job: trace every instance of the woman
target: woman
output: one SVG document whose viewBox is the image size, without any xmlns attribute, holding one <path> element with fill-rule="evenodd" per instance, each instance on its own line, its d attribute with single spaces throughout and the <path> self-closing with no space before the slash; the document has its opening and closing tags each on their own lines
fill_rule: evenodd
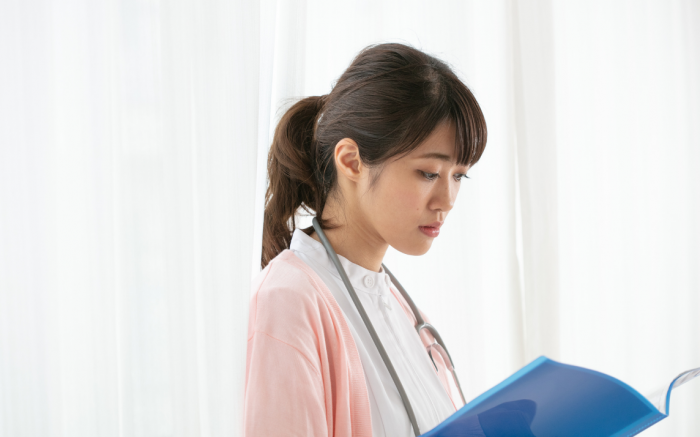
<svg viewBox="0 0 700 437">
<path fill-rule="evenodd" d="M 262 262 L 263 269 L 254 284 L 250 309 L 245 400 L 245 427 L 247 436 L 414 436 L 414 432 L 402 398 L 336 268 L 313 228 L 296 230 L 294 216 L 300 207 L 314 214 L 341 263 L 393 365 L 413 409 L 418 428 L 425 433 L 450 415 L 463 404 L 443 354 L 425 352 L 434 341 L 430 333 L 415 331 L 415 317 L 381 265 L 389 245 L 408 255 L 426 254 L 455 202 L 463 178 L 483 153 L 486 141 L 485 119 L 473 95 L 444 62 L 403 44 L 379 44 L 363 49 L 326 96 L 304 98 L 286 112 L 277 126 L 269 154 Z"/>
</svg>

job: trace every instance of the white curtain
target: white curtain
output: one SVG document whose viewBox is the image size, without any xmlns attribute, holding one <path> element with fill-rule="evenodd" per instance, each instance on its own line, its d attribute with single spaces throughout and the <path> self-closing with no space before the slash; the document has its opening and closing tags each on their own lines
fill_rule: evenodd
<svg viewBox="0 0 700 437">
<path fill-rule="evenodd" d="M 240 433 L 249 283 L 251 274 L 256 186 L 259 41 L 259 8 L 255 3 L 220 1 L 4 1 L 0 2 L 0 306 L 0 433 L 1 437 L 194 436 L 226 436 Z"/>
<path fill-rule="evenodd" d="M 272 129 L 286 107 L 297 97 L 326 94 L 357 52 L 368 44 L 387 41 L 407 42 L 450 63 L 475 94 L 484 111 L 490 133 L 486 153 L 463 184 L 457 204 L 428 255 L 412 258 L 390 250 L 385 261 L 442 333 L 455 360 L 467 397 L 472 399 L 539 355 L 610 373 L 646 394 L 680 371 L 700 365 L 700 71 L 700 4 L 696 1 L 418 1 L 174 1 L 5 0 L 0 3 L 0 437 L 47 436 L 240 436 L 249 283 L 259 266 L 266 155 Z M 649 436 L 695 436 L 700 429 L 700 385 L 692 383 L 674 393 L 670 417 L 642 434 Z"/>
</svg>

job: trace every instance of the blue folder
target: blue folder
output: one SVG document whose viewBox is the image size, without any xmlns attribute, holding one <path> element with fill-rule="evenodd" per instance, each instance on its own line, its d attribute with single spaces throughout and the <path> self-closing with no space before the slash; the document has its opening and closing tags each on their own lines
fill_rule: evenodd
<svg viewBox="0 0 700 437">
<path fill-rule="evenodd" d="M 671 390 L 700 375 L 700 368 L 687 371 L 677 377 L 651 401 L 626 384 L 612 377 L 596 371 L 557 362 L 543 356 L 536 359 L 496 386 L 465 405 L 435 428 L 421 435 L 427 437 L 622 437 L 635 435 L 668 416 Z"/>
</svg>

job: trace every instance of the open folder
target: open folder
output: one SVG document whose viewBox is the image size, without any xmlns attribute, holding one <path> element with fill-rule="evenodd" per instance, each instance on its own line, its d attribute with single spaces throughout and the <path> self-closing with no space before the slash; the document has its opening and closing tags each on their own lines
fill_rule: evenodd
<svg viewBox="0 0 700 437">
<path fill-rule="evenodd" d="M 436 427 L 422 436 L 433 437 L 619 437 L 633 436 L 668 416 L 672 390 L 700 375 L 700 368 L 681 373 L 666 386 L 647 398 L 626 384 L 608 375 L 580 367 L 560 363 L 541 356 L 496 386 L 465 405 Z"/>
</svg>

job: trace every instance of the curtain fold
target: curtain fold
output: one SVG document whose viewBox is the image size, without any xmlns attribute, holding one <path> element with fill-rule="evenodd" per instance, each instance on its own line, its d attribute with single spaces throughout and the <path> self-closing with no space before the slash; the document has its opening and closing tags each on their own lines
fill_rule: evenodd
<svg viewBox="0 0 700 437">
<path fill-rule="evenodd" d="M 522 234 L 523 257 L 522 262 L 524 286 L 524 345 L 526 361 L 530 361 L 543 354 L 554 359 L 560 359 L 559 312 L 559 300 L 560 288 L 559 279 L 558 178 L 556 130 L 554 36 L 551 1 L 546 0 L 513 2 L 514 60 L 514 103 L 516 123 L 518 179 Z"/>
<path fill-rule="evenodd" d="M 486 116 L 490 136 L 485 154 L 463 183 L 458 200 L 432 250 L 422 257 L 409 257 L 390 249 L 384 260 L 441 332 L 454 359 L 467 399 L 476 397 L 540 354 L 609 373 L 646 393 L 684 369 L 700 365 L 700 173 L 695 169 L 700 162 L 700 4 L 692 0 L 657 2 L 450 1 L 429 3 L 419 0 L 335 3 L 318 0 L 205 1 L 0 1 L 0 436 L 242 436 L 242 404 L 250 279 L 259 272 L 267 152 L 277 120 L 296 98 L 325 94 L 362 47 L 384 41 L 407 42 L 448 62 L 473 91 Z M 674 394 L 671 416 L 642 435 L 694 436 L 700 428 L 700 390 L 691 383 Z M 310 226 L 310 217 L 301 217 L 299 227 Z"/>
<path fill-rule="evenodd" d="M 260 48 L 259 4 L 248 2 L 114 2 L 8 2 L 0 4 L 0 301 L 0 436 L 207 436 L 240 435 L 251 263 L 256 188 L 258 88 Z"/>
</svg>

